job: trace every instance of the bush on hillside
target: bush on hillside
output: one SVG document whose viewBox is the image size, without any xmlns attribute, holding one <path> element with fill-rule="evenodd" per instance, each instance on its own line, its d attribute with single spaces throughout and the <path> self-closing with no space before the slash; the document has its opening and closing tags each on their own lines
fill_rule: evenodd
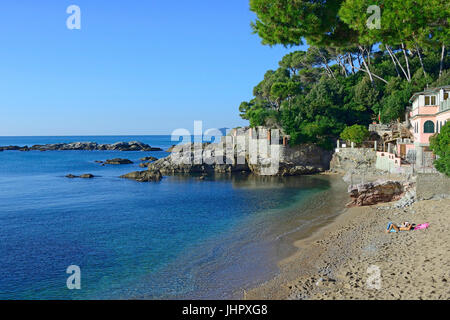
<svg viewBox="0 0 450 320">
<path fill-rule="evenodd" d="M 344 140 L 352 142 L 359 144 L 363 142 L 369 137 L 369 133 L 368 129 L 364 126 L 360 125 L 352 125 L 354 126 L 349 126 L 345 127 L 345 128 L 340 135 L 340 137 Z"/>
<path fill-rule="evenodd" d="M 441 133 L 437 134 L 430 138 L 430 149 L 439 157 L 434 163 L 435 168 L 440 172 L 444 173 L 448 176 L 450 176 L 450 121 L 446 121 L 448 122 L 441 128 Z"/>
</svg>

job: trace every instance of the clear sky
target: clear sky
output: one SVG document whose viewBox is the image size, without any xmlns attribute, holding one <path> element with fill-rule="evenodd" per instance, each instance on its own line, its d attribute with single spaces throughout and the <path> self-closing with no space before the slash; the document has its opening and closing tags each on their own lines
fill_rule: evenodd
<svg viewBox="0 0 450 320">
<path fill-rule="evenodd" d="M 238 107 L 240 102 L 251 98 L 253 88 L 263 77 L 266 70 L 277 67 L 278 60 L 290 50 L 280 47 L 261 46 L 260 38 L 252 33 L 250 23 L 254 18 L 246 0 L 173 0 L 71 0 L 1 0 L 0 7 L 0 135 L 84 135 L 169 134 L 176 128 L 192 129 L 194 120 L 202 120 L 205 128 L 233 127 L 248 124 L 239 117 Z M 81 7 L 81 30 L 70 30 L 66 27 L 67 7 L 73 4 Z"/>
</svg>

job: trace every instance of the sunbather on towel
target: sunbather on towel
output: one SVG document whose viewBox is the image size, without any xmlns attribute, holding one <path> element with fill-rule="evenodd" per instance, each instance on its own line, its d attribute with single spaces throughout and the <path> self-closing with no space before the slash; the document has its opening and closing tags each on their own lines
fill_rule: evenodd
<svg viewBox="0 0 450 320">
<path fill-rule="evenodd" d="M 404 222 L 399 226 L 396 225 L 391 222 L 389 222 L 386 231 L 386 233 L 392 232 L 407 231 L 413 230 L 413 224 L 412 224 L 408 222 Z"/>
</svg>

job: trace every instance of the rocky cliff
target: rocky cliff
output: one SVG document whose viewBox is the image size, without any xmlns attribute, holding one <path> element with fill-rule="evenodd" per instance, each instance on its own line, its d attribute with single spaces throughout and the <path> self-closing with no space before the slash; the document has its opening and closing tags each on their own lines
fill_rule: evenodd
<svg viewBox="0 0 450 320">
<path fill-rule="evenodd" d="M 322 172 L 328 169 L 332 153 L 314 145 L 304 145 L 292 147 L 286 146 L 279 146 L 276 152 L 269 147 L 267 154 L 259 154 L 254 156 L 246 149 L 235 145 L 231 148 L 227 148 L 222 142 L 218 144 L 213 144 L 203 145 L 196 150 L 193 144 L 178 146 L 174 149 L 171 155 L 165 158 L 160 159 L 148 165 L 148 169 L 151 171 L 157 170 L 164 174 L 189 173 L 218 173 L 251 172 L 257 175 L 298 175 Z"/>
<path fill-rule="evenodd" d="M 330 171 L 338 173 L 345 174 L 349 172 L 356 174 L 362 174 L 375 172 L 377 171 L 375 167 L 376 159 L 376 153 L 373 149 L 365 148 L 340 148 L 339 151 L 334 153 L 331 160 L 330 165 Z"/>
</svg>

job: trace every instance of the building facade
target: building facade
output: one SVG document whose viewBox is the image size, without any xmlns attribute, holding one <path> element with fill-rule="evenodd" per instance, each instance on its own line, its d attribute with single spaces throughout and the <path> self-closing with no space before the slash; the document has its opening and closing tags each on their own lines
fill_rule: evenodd
<svg viewBox="0 0 450 320">
<path fill-rule="evenodd" d="M 421 92 L 415 93 L 410 100 L 411 105 L 409 113 L 410 129 L 413 135 L 416 164 L 418 167 L 429 165 L 425 153 L 430 151 L 429 148 L 429 140 L 435 133 L 439 133 L 441 129 L 450 118 L 450 86 L 442 86 L 444 87 L 431 88 Z"/>
</svg>

